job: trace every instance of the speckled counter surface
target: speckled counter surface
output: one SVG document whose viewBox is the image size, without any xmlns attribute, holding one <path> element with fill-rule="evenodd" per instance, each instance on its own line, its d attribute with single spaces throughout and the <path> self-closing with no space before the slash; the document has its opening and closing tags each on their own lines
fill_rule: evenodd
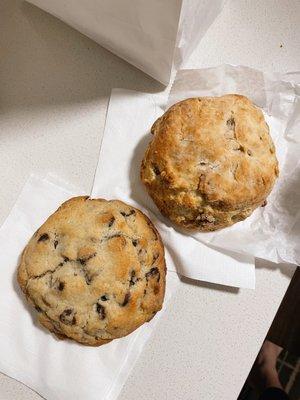
<svg viewBox="0 0 300 400">
<path fill-rule="evenodd" d="M 99 149 L 107 104 L 111 88 L 118 87 L 155 92 L 163 90 L 162 86 L 57 19 L 30 5 L 18 0 L 0 0 L 0 180 L 1 186 L 0 223 L 4 220 L 30 172 L 52 172 L 90 192 Z M 260 262 L 256 271 L 257 286 L 255 291 L 234 289 L 184 280 L 169 307 L 167 315 L 159 321 L 157 328 L 133 370 L 120 395 L 119 400 L 145 399 L 190 400 L 235 400 L 239 392 L 288 285 L 293 270 Z M 213 66 L 222 63 L 245 64 L 268 71 L 274 70 L 283 72 L 300 69 L 300 48 L 299 43 L 300 1 L 252 0 L 230 0 L 192 56 L 187 67 Z M 0 374 L 0 400 L 33 400 L 41 397 L 23 385 Z"/>
</svg>

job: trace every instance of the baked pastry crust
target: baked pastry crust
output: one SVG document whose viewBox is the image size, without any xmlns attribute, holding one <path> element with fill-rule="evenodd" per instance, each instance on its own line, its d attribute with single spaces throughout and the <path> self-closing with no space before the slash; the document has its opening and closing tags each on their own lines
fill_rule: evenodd
<svg viewBox="0 0 300 400">
<path fill-rule="evenodd" d="M 244 96 L 232 94 L 219 97 L 190 98 L 173 105 L 154 124 L 151 130 L 153 138 L 145 154 L 141 168 L 141 178 L 148 192 L 161 212 L 177 225 L 189 230 L 212 231 L 229 226 L 250 216 L 255 209 L 263 204 L 271 191 L 279 172 L 274 145 L 270 136 L 268 126 L 260 109 Z"/>
<path fill-rule="evenodd" d="M 38 319 L 41 324 L 60 338 L 69 338 L 87 345 L 98 346 L 128 334 L 150 319 L 161 309 L 164 300 L 166 271 L 163 244 L 157 231 L 149 219 L 140 211 L 120 201 L 108 201 L 101 199 L 91 199 L 87 197 L 75 197 L 64 203 L 35 233 L 24 250 L 18 270 L 18 282 L 27 299 L 38 310 Z"/>
</svg>

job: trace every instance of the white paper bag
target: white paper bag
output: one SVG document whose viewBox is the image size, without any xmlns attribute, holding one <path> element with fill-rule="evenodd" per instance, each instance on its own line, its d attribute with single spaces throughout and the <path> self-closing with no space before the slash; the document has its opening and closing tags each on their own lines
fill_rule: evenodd
<svg viewBox="0 0 300 400">
<path fill-rule="evenodd" d="M 137 67 L 164 84 L 168 84 L 173 67 L 178 68 L 189 56 L 210 25 L 221 10 L 226 0 L 95 0 L 28 0 L 32 3 L 52 14 L 94 40 L 109 50 Z"/>
</svg>

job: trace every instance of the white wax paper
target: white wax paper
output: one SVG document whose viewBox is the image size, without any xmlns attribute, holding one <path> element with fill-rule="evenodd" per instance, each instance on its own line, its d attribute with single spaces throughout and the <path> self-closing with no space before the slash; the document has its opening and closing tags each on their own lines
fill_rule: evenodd
<svg viewBox="0 0 300 400">
<path fill-rule="evenodd" d="M 162 217 L 145 191 L 140 179 L 140 166 L 145 150 L 150 139 L 149 129 L 156 118 L 163 113 L 161 104 L 165 105 L 164 97 L 160 95 L 146 94 L 128 90 L 114 89 L 111 95 L 101 149 L 92 192 L 92 197 L 103 197 L 109 199 L 120 199 L 141 209 L 149 216 L 159 230 L 165 245 L 172 257 L 174 264 L 167 263 L 168 270 L 175 270 L 174 263 L 179 274 L 191 278 L 226 285 L 239 287 L 254 288 L 255 283 L 254 257 L 236 254 L 226 251 L 217 251 L 200 243 L 193 238 L 176 231 L 167 220 Z"/>
<path fill-rule="evenodd" d="M 51 177 L 43 179 L 31 176 L 24 187 L 16 203 L 8 217 L 0 229 L 0 302 L 1 306 L 0 329 L 0 371 L 5 374 L 27 385 L 48 400 L 60 400 L 64 399 L 81 400 L 115 400 L 160 317 L 164 314 L 167 302 L 176 288 L 179 281 L 177 275 L 171 272 L 167 273 L 167 290 L 163 310 L 157 314 L 151 322 L 145 324 L 127 337 L 115 340 L 110 343 L 100 347 L 92 347 L 84 346 L 68 340 L 60 341 L 37 324 L 35 312 L 32 307 L 27 305 L 16 281 L 16 274 L 19 257 L 27 242 L 35 231 L 45 220 L 49 215 L 55 211 L 62 202 L 75 195 L 81 194 L 75 189 L 61 183 L 57 184 L 55 179 Z M 167 252 L 167 262 L 171 263 L 169 254 Z"/>
<path fill-rule="evenodd" d="M 300 264 L 300 96 L 300 72 L 290 73 L 284 75 L 265 73 L 248 67 L 240 66 L 223 65 L 218 67 L 195 70 L 182 70 L 178 72 L 169 96 L 168 106 L 186 98 L 201 96 L 218 96 L 230 93 L 238 93 L 248 97 L 263 110 L 267 122 L 276 148 L 276 153 L 279 163 L 280 175 L 268 199 L 265 207 L 256 209 L 251 217 L 228 228 L 210 233 L 202 233 L 192 234 L 193 238 L 199 241 L 216 247 L 254 256 L 278 263 L 282 262 L 296 264 Z"/>
</svg>

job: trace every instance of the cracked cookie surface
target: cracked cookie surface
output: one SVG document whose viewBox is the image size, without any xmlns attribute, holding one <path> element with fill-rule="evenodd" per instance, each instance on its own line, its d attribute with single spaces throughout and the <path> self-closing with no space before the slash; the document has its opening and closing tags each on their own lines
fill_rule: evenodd
<svg viewBox="0 0 300 400">
<path fill-rule="evenodd" d="M 31 239 L 23 252 L 18 270 L 18 282 L 27 299 L 37 309 L 39 322 L 60 338 L 66 337 L 87 345 L 102 345 L 114 339 L 125 336 L 153 317 L 162 307 L 165 290 L 165 279 L 166 271 L 163 245 L 159 235 L 152 223 L 142 212 L 120 201 L 109 201 L 84 197 L 75 197 L 64 203 L 38 230 Z"/>
<path fill-rule="evenodd" d="M 258 207 L 265 204 L 265 200 L 271 191 L 279 172 L 274 145 L 270 136 L 262 111 L 247 98 L 240 95 L 231 94 L 220 97 L 191 98 L 175 104 L 154 123 L 151 130 L 153 138 L 146 151 L 141 168 L 141 178 L 154 202 L 163 214 L 176 224 L 184 228 L 202 231 L 212 231 L 229 226 L 248 217 Z"/>
</svg>

